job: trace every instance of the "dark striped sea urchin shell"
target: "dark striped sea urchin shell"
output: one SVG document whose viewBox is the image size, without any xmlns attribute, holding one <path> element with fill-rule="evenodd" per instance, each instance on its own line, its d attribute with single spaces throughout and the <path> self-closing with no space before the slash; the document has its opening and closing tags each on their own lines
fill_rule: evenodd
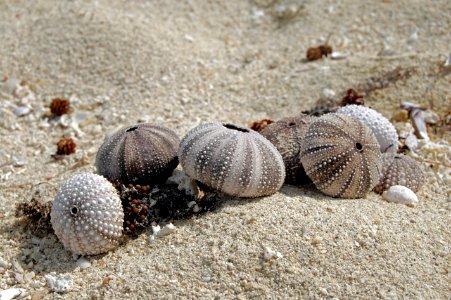
<svg viewBox="0 0 451 300">
<path fill-rule="evenodd" d="M 110 180 L 117 180 L 123 183 L 131 183 L 140 184 L 160 182 L 164 182 L 171 174 L 178 164 L 177 152 L 180 140 L 176 133 L 165 127 L 148 123 L 144 123 L 131 126 L 121 129 L 105 140 L 98 151 L 96 159 L 96 165 L 98 173 Z"/>
<path fill-rule="evenodd" d="M 270 124 L 261 131 L 260 133 L 272 143 L 273 143 L 281 155 L 285 164 L 286 176 L 285 182 L 295 184 L 310 183 L 311 181 L 306 174 L 300 160 L 300 150 L 301 140 L 303 136 L 308 129 L 310 122 L 317 118 L 302 114 L 295 117 L 288 117 Z"/>
<path fill-rule="evenodd" d="M 350 198 L 363 198 L 379 181 L 382 164 L 380 147 L 374 135 L 368 127 L 356 119 L 340 114 L 331 113 L 323 116 L 312 122 L 302 141 L 301 150 L 301 161 L 308 175 L 312 180 L 317 188 L 325 194 L 333 197 Z"/>
<path fill-rule="evenodd" d="M 374 187 L 373 191 L 380 194 L 387 190 L 392 186 L 397 185 L 401 185 L 410 189 L 414 192 L 417 192 L 422 186 L 425 180 L 425 176 L 418 162 L 407 156 L 402 154 L 384 153 L 382 156 L 382 172 L 379 184 Z"/>
<path fill-rule="evenodd" d="M 182 140 L 180 144 L 179 155 L 181 164 L 188 176 L 201 182 L 208 186 L 233 196 L 244 197 L 258 197 L 272 194 L 279 190 L 285 180 L 285 170 L 282 158 L 278 151 L 270 142 L 257 132 L 247 128 L 231 124 L 213 122 L 200 125 L 191 130 Z"/>
</svg>

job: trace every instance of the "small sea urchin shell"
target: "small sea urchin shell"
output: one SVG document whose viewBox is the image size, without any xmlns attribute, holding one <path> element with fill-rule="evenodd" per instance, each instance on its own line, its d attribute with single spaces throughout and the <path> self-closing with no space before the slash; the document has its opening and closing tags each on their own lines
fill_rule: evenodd
<svg viewBox="0 0 451 300">
<path fill-rule="evenodd" d="M 66 181 L 59 190 L 53 202 L 51 213 L 51 222 L 55 233 L 63 244 L 66 249 L 77 255 L 93 255 L 106 252 L 116 247 L 119 239 L 122 234 L 124 217 L 121 201 L 116 191 L 110 182 L 103 177 L 95 174 L 79 174 Z"/>
<path fill-rule="evenodd" d="M 286 182 L 294 184 L 309 183 L 311 181 L 306 174 L 300 160 L 300 146 L 302 137 L 308 129 L 309 123 L 315 119 L 315 117 L 302 114 L 296 117 L 290 117 L 282 119 L 265 127 L 260 133 L 270 141 L 277 149 L 281 155 L 285 164 L 286 176 Z"/>
<path fill-rule="evenodd" d="M 378 185 L 374 187 L 373 191 L 380 194 L 387 190 L 392 186 L 399 185 L 404 186 L 410 189 L 414 192 L 416 192 L 421 188 L 424 183 L 425 177 L 424 173 L 417 162 L 411 158 L 402 154 L 386 153 L 382 155 L 382 169 L 380 181 Z"/>
<path fill-rule="evenodd" d="M 338 109 L 337 113 L 343 114 L 357 119 L 363 123 L 371 129 L 380 145 L 380 151 L 383 153 L 389 152 L 392 153 L 396 153 L 398 149 L 398 136 L 395 128 L 390 122 L 390 121 L 378 112 L 370 108 L 359 105 L 348 105 Z"/>
<path fill-rule="evenodd" d="M 96 159 L 96 165 L 98 173 L 110 180 L 118 180 L 124 183 L 143 183 L 163 182 L 169 177 L 178 164 L 177 152 L 180 141 L 176 133 L 165 127 L 157 125 L 145 123 L 126 127 L 115 133 L 104 142 L 99 149 Z"/>
<path fill-rule="evenodd" d="M 309 129 L 302 140 L 300 158 L 307 174 L 312 180 L 317 188 L 324 193 L 333 197 L 350 198 L 360 198 L 365 196 L 379 181 L 382 162 L 378 142 L 369 128 L 359 121 L 345 115 L 332 113 L 323 116 L 310 123 Z"/>
<path fill-rule="evenodd" d="M 189 176 L 213 188 L 233 196 L 246 197 L 258 197 L 272 194 L 279 190 L 285 180 L 285 170 L 282 158 L 276 148 L 266 139 L 258 133 L 250 129 L 236 125 L 214 122 L 200 125 L 191 130 L 181 141 L 179 152 L 179 157 L 183 168 Z"/>
</svg>

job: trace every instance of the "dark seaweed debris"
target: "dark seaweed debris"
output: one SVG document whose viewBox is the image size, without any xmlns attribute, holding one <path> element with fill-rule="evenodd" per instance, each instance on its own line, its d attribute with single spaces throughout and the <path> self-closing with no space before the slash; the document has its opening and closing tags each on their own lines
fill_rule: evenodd
<svg viewBox="0 0 451 300">
<path fill-rule="evenodd" d="M 123 205 L 124 213 L 124 233 L 131 235 L 135 235 L 140 231 L 153 223 L 168 222 L 172 220 L 185 219 L 192 217 L 194 215 L 203 213 L 215 209 L 218 203 L 216 193 L 205 193 L 199 198 L 195 196 L 186 194 L 183 190 L 179 190 L 177 184 L 172 184 L 156 185 L 152 187 L 147 185 L 143 186 L 130 184 L 126 186 L 118 183 L 113 183 L 118 190 Z"/>
</svg>

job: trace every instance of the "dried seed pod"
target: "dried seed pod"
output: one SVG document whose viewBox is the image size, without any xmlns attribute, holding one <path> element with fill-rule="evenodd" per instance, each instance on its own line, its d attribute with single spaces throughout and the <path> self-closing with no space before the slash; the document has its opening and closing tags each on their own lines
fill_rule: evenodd
<svg viewBox="0 0 451 300">
<path fill-rule="evenodd" d="M 265 137 L 272 143 L 273 143 L 281 155 L 285 164 L 286 176 L 285 182 L 293 184 L 298 184 L 309 183 L 311 181 L 306 174 L 300 160 L 300 148 L 301 140 L 308 128 L 310 122 L 317 118 L 302 114 L 296 117 L 290 117 L 282 119 L 269 125 L 260 132 Z"/>
<path fill-rule="evenodd" d="M 360 121 L 370 128 L 376 137 L 380 145 L 380 149 L 382 153 L 389 152 L 396 153 L 398 149 L 398 135 L 394 127 L 387 118 L 386 118 L 378 112 L 370 108 L 358 105 L 348 105 L 338 109 L 336 113 L 347 115 L 352 117 Z"/>
<path fill-rule="evenodd" d="M 63 136 L 58 142 L 57 145 L 57 150 L 56 154 L 59 155 L 69 155 L 75 153 L 76 149 L 76 144 L 71 138 Z"/>
<path fill-rule="evenodd" d="M 56 98 L 54 99 L 53 99 L 50 105 L 50 110 L 53 115 L 60 116 L 69 112 L 70 108 L 70 104 L 69 100 L 60 98 Z"/>
<path fill-rule="evenodd" d="M 104 177 L 94 174 L 86 174 L 78 174 L 66 181 L 58 191 L 53 203 L 51 213 L 51 222 L 55 233 L 66 249 L 77 255 L 94 255 L 106 252 L 116 247 L 122 234 L 124 216 L 121 201 L 114 187 Z"/>
<path fill-rule="evenodd" d="M 157 125 L 145 123 L 126 127 L 116 132 L 103 143 L 99 149 L 96 158 L 96 165 L 98 173 L 110 180 L 117 180 L 123 183 L 147 183 L 164 182 L 171 174 L 178 164 L 177 152 L 180 141 L 176 133 L 165 127 Z"/>
<path fill-rule="evenodd" d="M 285 180 L 285 170 L 282 158 L 276 148 L 266 139 L 258 133 L 250 129 L 232 124 L 214 122 L 200 125 L 190 131 L 181 141 L 179 152 L 179 156 L 183 168 L 188 175 L 208 186 L 233 196 L 246 197 L 258 197 L 272 194 L 279 190 Z"/>
<path fill-rule="evenodd" d="M 382 163 L 379 144 L 370 129 L 359 121 L 345 115 L 332 113 L 323 116 L 311 122 L 309 128 L 302 140 L 300 158 L 307 174 L 312 180 L 317 188 L 327 195 L 344 198 L 360 198 L 365 196 L 379 181 Z"/>
<path fill-rule="evenodd" d="M 252 122 L 249 126 L 249 128 L 258 132 L 262 131 L 265 128 L 270 124 L 274 122 L 273 121 L 269 119 L 263 119 L 261 120 Z"/>
<path fill-rule="evenodd" d="M 373 191 L 380 194 L 387 190 L 392 186 L 399 185 L 404 186 L 410 189 L 414 192 L 416 192 L 421 188 L 424 183 L 425 179 L 424 173 L 421 169 L 418 162 L 407 156 L 402 154 L 384 153 L 382 157 L 383 164 L 382 165 L 381 179 L 378 185 L 374 187 Z"/>
</svg>

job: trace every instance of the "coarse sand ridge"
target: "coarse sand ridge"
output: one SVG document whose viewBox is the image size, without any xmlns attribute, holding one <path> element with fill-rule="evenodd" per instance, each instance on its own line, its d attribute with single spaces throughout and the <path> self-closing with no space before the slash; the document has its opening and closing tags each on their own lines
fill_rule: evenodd
<svg viewBox="0 0 451 300">
<path fill-rule="evenodd" d="M 174 129 L 181 137 L 191 128 L 203 122 L 220 120 L 243 125 L 264 118 L 279 119 L 312 108 L 325 91 L 339 93 L 367 79 L 399 67 L 412 70 L 410 77 L 390 84 L 367 95 L 364 103 L 390 118 L 404 100 L 433 109 L 441 117 L 451 111 L 450 73 L 440 75 L 439 71 L 450 52 L 451 2 L 411 0 L 338 1 L 239 0 L 217 1 L 198 0 L 138 1 L 24 1 L 0 0 L 0 291 L 10 288 L 24 288 L 29 299 L 379 299 L 450 299 L 451 235 L 449 151 L 431 155 L 423 159 L 446 161 L 440 176 L 429 170 L 427 184 L 418 192 L 419 204 L 413 208 L 386 202 L 373 192 L 365 199 L 348 200 L 328 198 L 310 186 L 300 187 L 286 185 L 275 195 L 258 199 L 222 199 L 219 209 L 185 220 L 175 221 L 176 232 L 150 241 L 151 227 L 107 254 L 87 258 L 92 265 L 81 270 L 53 233 L 38 232 L 14 216 L 16 203 L 36 197 L 43 201 L 52 200 L 59 185 L 73 174 L 94 171 L 95 154 L 107 133 L 137 122 L 156 122 Z M 312 62 L 305 62 L 306 49 L 325 42 L 329 37 L 328 43 L 347 57 L 340 59 L 327 58 Z M 56 143 L 65 134 L 77 142 L 77 153 L 60 160 L 52 159 Z M 58 120 L 49 119 L 49 104 L 56 96 L 71 100 L 72 112 Z M 70 290 L 62 294 L 51 291 L 45 278 L 50 275 L 71 281 Z M 451 136 L 447 132 L 433 143 L 449 145 Z M 19 81 L 20 90 L 11 88 L 15 78 Z"/>
</svg>

